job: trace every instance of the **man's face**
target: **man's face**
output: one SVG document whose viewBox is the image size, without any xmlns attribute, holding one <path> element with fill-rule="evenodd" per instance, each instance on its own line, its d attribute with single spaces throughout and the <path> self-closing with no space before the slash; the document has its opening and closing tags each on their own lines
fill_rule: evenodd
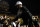
<svg viewBox="0 0 40 27">
<path fill-rule="evenodd" d="M 22 4 L 18 4 L 20 5 L 17 5 L 17 7 L 22 8 Z"/>
<path fill-rule="evenodd" d="M 20 4 L 19 7 L 22 7 L 22 4 Z"/>
</svg>

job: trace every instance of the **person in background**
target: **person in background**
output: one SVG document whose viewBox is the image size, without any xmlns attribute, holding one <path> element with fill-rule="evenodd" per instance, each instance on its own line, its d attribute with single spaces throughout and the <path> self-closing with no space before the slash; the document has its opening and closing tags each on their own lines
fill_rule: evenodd
<svg viewBox="0 0 40 27">
<path fill-rule="evenodd" d="M 6 17 L 7 19 L 6 15 L 3 15 L 2 19 L 1 20 L 1 24 L 3 24 L 3 27 L 7 27 L 6 22 L 7 24 Z"/>
<path fill-rule="evenodd" d="M 4 24 L 2 23 L 6 20 L 5 15 L 2 17 L 1 23 Z"/>
</svg>

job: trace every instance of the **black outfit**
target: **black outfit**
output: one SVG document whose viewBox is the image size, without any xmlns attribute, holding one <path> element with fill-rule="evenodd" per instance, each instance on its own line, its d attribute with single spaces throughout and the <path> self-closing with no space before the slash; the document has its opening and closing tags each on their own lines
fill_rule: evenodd
<svg viewBox="0 0 40 27">
<path fill-rule="evenodd" d="M 23 24 L 25 25 L 29 24 L 29 26 L 32 22 L 31 16 L 32 16 L 28 9 L 24 7 L 20 8 L 13 8 L 16 10 L 14 11 L 16 15 L 15 21 L 16 20 L 19 18 L 22 18 L 24 22 Z M 19 9 L 21 11 L 21 15 L 20 12 L 18 16 L 18 13 Z M 28 19 L 29 19 L 29 20 L 28 21 Z"/>
</svg>

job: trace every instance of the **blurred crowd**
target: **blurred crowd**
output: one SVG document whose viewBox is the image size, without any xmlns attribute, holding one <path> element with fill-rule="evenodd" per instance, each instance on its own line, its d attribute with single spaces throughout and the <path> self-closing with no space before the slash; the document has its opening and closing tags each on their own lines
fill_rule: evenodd
<svg viewBox="0 0 40 27">
<path fill-rule="evenodd" d="M 39 16 L 32 16 L 32 26 L 35 27 L 40 27 L 40 18 L 37 17 Z"/>
<path fill-rule="evenodd" d="M 22 18 L 19 18 L 19 19 L 15 21 L 15 19 L 9 19 L 11 18 L 6 16 L 8 15 L 4 15 L 0 17 L 0 24 L 3 24 L 3 27 L 11 27 L 15 26 L 16 27 L 17 26 L 18 27 L 18 25 L 19 25 L 23 26 L 20 24 L 23 24 L 23 22 Z M 31 27 L 40 27 L 40 18 L 37 17 L 39 16 L 32 16 L 32 23 Z M 30 25 L 26 25 L 24 26 L 28 26 Z"/>
<path fill-rule="evenodd" d="M 18 27 L 19 24 L 20 26 L 23 22 L 22 18 L 19 18 L 19 19 L 15 21 L 15 19 L 9 19 L 11 18 L 6 16 L 8 15 L 4 15 L 0 17 L 0 24 L 3 24 L 3 27 Z M 0 27 L 1 27 L 1 26 L 0 25 Z"/>
</svg>

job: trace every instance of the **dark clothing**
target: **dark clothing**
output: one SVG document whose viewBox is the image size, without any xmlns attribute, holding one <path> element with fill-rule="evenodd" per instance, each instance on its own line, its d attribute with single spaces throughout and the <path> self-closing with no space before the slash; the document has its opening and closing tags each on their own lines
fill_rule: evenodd
<svg viewBox="0 0 40 27">
<path fill-rule="evenodd" d="M 16 15 L 17 15 L 15 19 L 16 21 L 18 18 L 22 18 L 24 23 L 22 24 L 27 24 L 25 25 L 29 24 L 30 23 L 31 25 L 32 21 L 32 20 L 29 14 L 28 12 L 27 14 L 27 9 L 26 11 L 24 7 L 21 7 L 23 8 L 16 8 L 16 12 L 15 10 L 16 14 Z M 18 15 L 17 14 L 18 14 L 18 10 L 20 9 L 22 12 L 22 13 Z M 28 23 L 28 19 L 29 19 L 29 23 Z"/>
<path fill-rule="evenodd" d="M 33 22 L 35 26 L 36 27 L 38 27 L 38 21 L 34 20 L 36 21 L 33 21 Z"/>
<path fill-rule="evenodd" d="M 1 22 L 1 24 L 5 24 L 3 22 L 7 19 L 2 19 Z"/>
<path fill-rule="evenodd" d="M 2 24 L 3 24 L 3 27 L 7 27 L 9 26 L 5 24 L 7 23 L 3 23 L 6 19 L 2 19 L 0 22 Z"/>
</svg>

